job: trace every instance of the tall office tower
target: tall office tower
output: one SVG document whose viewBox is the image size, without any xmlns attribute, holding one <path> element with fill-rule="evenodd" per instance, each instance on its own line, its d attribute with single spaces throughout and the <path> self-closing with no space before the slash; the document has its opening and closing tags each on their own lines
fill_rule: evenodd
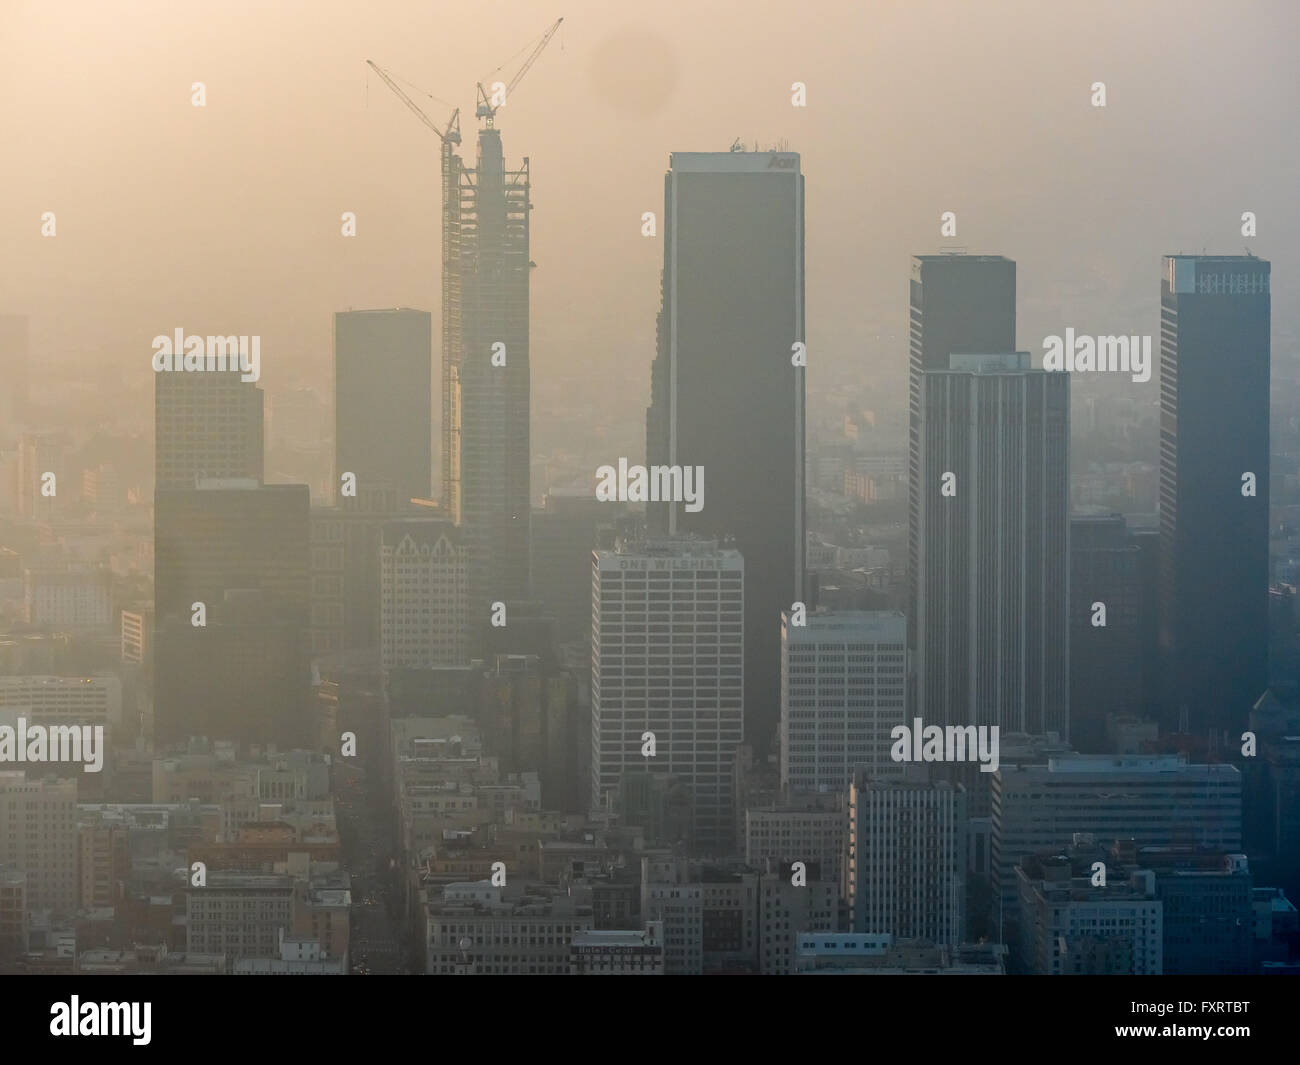
<svg viewBox="0 0 1300 1065">
<path fill-rule="evenodd" d="M 1106 715 L 1143 713 L 1141 641 L 1144 624 L 1141 579 L 1141 547 L 1129 533 L 1123 515 L 1101 517 L 1073 517 L 1070 523 L 1070 737 L 1076 749 L 1087 754 L 1106 752 Z"/>
<path fill-rule="evenodd" d="M 77 488 L 71 483 L 72 471 L 68 466 L 66 457 L 67 443 L 61 434 L 31 434 L 20 435 L 18 442 L 17 502 L 19 515 L 24 518 L 46 520 L 53 517 L 59 500 L 75 498 Z M 52 482 L 44 476 L 48 473 L 55 474 Z"/>
<path fill-rule="evenodd" d="M 963 785 L 925 779 L 925 767 L 913 767 L 903 780 L 877 781 L 860 772 L 849 786 L 849 817 L 846 877 L 853 932 L 886 933 L 898 939 L 927 939 L 938 945 L 958 946 L 965 935 L 967 796 Z"/>
<path fill-rule="evenodd" d="M 906 621 L 903 613 L 852 611 L 808 614 L 804 625 L 793 625 L 788 611 L 782 611 L 780 764 L 782 785 L 795 792 L 842 791 L 850 785 L 858 768 L 867 768 L 872 778 L 901 775 L 901 766 L 891 759 L 891 728 L 909 723 L 906 708 Z"/>
<path fill-rule="evenodd" d="M 619 543 L 615 549 L 592 552 L 592 596 L 591 769 L 593 810 L 606 807 L 625 773 L 667 775 L 689 788 L 693 801 L 691 842 L 699 851 L 732 854 L 736 836 L 734 762 L 743 737 L 744 562 L 738 551 L 707 541 L 681 537 Z M 655 756 L 643 756 L 645 732 L 654 732 Z"/>
<path fill-rule="evenodd" d="M 533 513 L 531 523 L 531 566 L 532 594 L 555 619 L 555 637 L 561 643 L 583 639 L 589 629 L 591 616 L 589 580 L 592 550 L 597 547 L 598 529 L 622 516 L 625 509 L 622 503 L 600 501 L 589 496 L 566 496 L 548 493 L 543 508 Z"/>
<path fill-rule="evenodd" d="M 253 479 L 260 483 L 264 477 L 264 391 L 254 382 L 241 381 L 241 374 L 228 371 L 155 372 L 155 489 L 193 489 L 199 480 L 222 479 Z"/>
<path fill-rule="evenodd" d="M 77 909 L 78 891 L 77 865 L 78 845 L 77 812 L 77 782 L 73 779 L 29 779 L 23 771 L 0 771 L 0 867 L 11 866 L 26 873 L 26 905 L 28 910 L 51 910 L 58 914 L 70 915 Z"/>
<path fill-rule="evenodd" d="M 1193 765 L 1180 756 L 1070 755 L 1048 759 L 1046 766 L 1002 766 L 993 774 L 991 861 L 996 912 L 1000 895 L 1003 920 L 1011 920 L 1016 902 L 1015 865 L 1027 855 L 1068 845 L 1076 832 L 1092 833 L 1096 840 L 1133 839 L 1138 846 L 1202 845 L 1233 853 L 1241 850 L 1242 780 L 1237 768 L 1229 764 Z"/>
<path fill-rule="evenodd" d="M 337 656 L 340 663 L 345 660 L 358 665 L 372 658 L 372 668 L 378 668 L 380 642 L 380 547 L 384 525 L 421 509 L 401 500 L 395 486 L 358 481 L 356 497 L 340 497 L 334 505 L 311 509 L 312 654 Z"/>
<path fill-rule="evenodd" d="M 334 316 L 335 445 L 335 492 L 339 491 L 340 479 L 345 472 L 354 473 L 359 486 L 386 485 L 396 489 L 400 501 L 428 498 L 431 492 L 432 400 L 431 314 L 423 310 L 401 309 L 336 312 Z"/>
<path fill-rule="evenodd" d="M 745 564 L 745 664 L 746 739 L 762 752 L 774 741 L 779 719 L 780 611 L 805 598 L 804 367 L 793 365 L 794 345 L 804 343 L 804 183 L 798 154 L 786 152 L 673 153 L 665 179 L 664 260 L 657 354 L 652 371 L 652 402 L 647 414 L 647 464 L 704 467 L 703 507 L 692 514 L 682 503 L 650 503 L 650 531 L 691 532 L 714 538 L 733 537 Z"/>
<path fill-rule="evenodd" d="M 1154 718 L 1158 716 L 1160 675 L 1159 642 L 1159 590 L 1160 534 L 1157 527 L 1130 528 L 1129 538 L 1138 549 L 1139 630 L 1139 658 L 1142 684 L 1140 704 L 1144 714 Z"/>
<path fill-rule="evenodd" d="M 309 492 L 305 485 L 262 485 L 249 480 L 201 481 L 196 489 L 159 489 L 155 502 L 155 601 L 156 607 L 155 736 L 162 743 L 197 735 L 251 742 L 302 742 L 310 697 L 308 649 L 309 605 Z"/>
<path fill-rule="evenodd" d="M 478 133 L 477 167 L 469 169 L 444 145 L 443 328 L 441 459 L 441 497 L 444 510 L 465 526 L 470 552 L 470 610 L 473 618 L 487 617 L 492 602 L 527 598 L 529 585 L 530 445 L 529 277 L 530 177 L 527 157 L 519 170 L 506 170 L 499 130 L 490 123 Z"/>
<path fill-rule="evenodd" d="M 4 381 L 4 388 L 0 393 L 0 440 L 26 420 L 29 398 L 29 319 L 24 315 L 0 314 L 0 380 Z"/>
<path fill-rule="evenodd" d="M 467 664 L 467 642 L 468 568 L 466 551 L 460 531 L 450 521 L 434 519 L 393 522 L 384 526 L 380 551 L 381 629 L 381 664 L 385 673 L 397 668 L 424 669 Z"/>
<path fill-rule="evenodd" d="M 999 256 L 941 254 L 913 256 L 910 286 L 909 428 L 908 490 L 909 494 L 909 648 L 918 648 L 918 608 L 922 545 L 919 535 L 923 488 L 921 459 L 922 373 L 933 370 L 948 371 L 953 353 L 1010 352 L 1016 349 L 1016 262 Z"/>
<path fill-rule="evenodd" d="M 496 756 L 501 774 L 536 771 L 541 778 L 543 801 L 548 809 L 561 809 L 573 786 L 571 774 L 575 766 L 576 699 L 565 676 L 548 675 L 538 656 L 503 654 L 492 658 L 480 677 L 477 716 L 488 752 Z"/>
<path fill-rule="evenodd" d="M 918 423 L 919 506 L 912 520 L 912 534 L 918 546 L 916 596 L 918 642 L 916 646 L 917 714 L 929 724 L 995 725 L 1007 732 L 1068 733 L 1068 445 L 1069 375 L 1030 368 L 1028 352 L 1004 354 L 953 354 L 947 371 L 927 370 L 920 373 L 922 394 Z"/>
<path fill-rule="evenodd" d="M 1160 600 L 1160 646 L 1164 679 L 1163 724 L 1168 730 L 1241 734 L 1250 708 L 1267 686 L 1270 345 L 1270 262 L 1250 256 L 1173 256 L 1164 257 L 1161 287 Z"/>
</svg>

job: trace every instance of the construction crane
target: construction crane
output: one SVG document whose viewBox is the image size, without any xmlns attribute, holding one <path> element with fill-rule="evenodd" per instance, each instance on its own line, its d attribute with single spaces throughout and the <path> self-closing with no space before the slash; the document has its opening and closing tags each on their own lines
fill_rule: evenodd
<svg viewBox="0 0 1300 1065">
<path fill-rule="evenodd" d="M 410 97 L 387 71 L 380 67 L 372 60 L 366 60 L 367 64 L 378 74 L 385 83 L 420 120 L 428 128 L 442 140 L 445 149 L 450 145 L 455 145 L 461 143 L 461 136 L 459 128 L 459 108 L 453 112 L 445 131 L 441 130 Z"/>
<path fill-rule="evenodd" d="M 564 21 L 562 17 L 556 20 L 541 37 L 537 44 L 509 83 L 504 85 L 501 102 L 497 104 L 491 103 L 492 99 L 485 90 L 482 81 L 477 84 L 478 100 L 475 117 L 485 119 L 485 128 L 494 128 L 494 120 L 496 112 L 506 101 L 509 95 L 528 71 Z"/>
<path fill-rule="evenodd" d="M 459 122 L 460 108 L 454 110 L 444 130 L 440 130 L 435 122 L 415 103 L 390 74 L 371 60 L 366 60 L 368 64 L 416 117 L 441 140 L 442 211 L 443 215 L 443 254 L 444 266 L 448 265 L 452 252 L 450 237 L 452 227 L 450 223 L 458 205 L 456 193 L 460 178 L 460 161 L 454 150 L 461 142 Z"/>
<path fill-rule="evenodd" d="M 459 253 L 461 161 L 456 151 L 462 140 L 459 125 L 460 108 L 454 110 L 444 130 L 440 130 L 434 121 L 407 95 L 390 74 L 371 60 L 367 60 L 368 64 L 416 117 L 441 140 L 441 223 L 442 295 L 443 319 L 442 324 L 444 353 L 453 350 L 456 324 L 449 310 L 458 300 L 458 276 L 456 260 Z M 443 416 L 445 425 L 448 418 L 449 390 L 444 379 L 443 398 Z"/>
</svg>

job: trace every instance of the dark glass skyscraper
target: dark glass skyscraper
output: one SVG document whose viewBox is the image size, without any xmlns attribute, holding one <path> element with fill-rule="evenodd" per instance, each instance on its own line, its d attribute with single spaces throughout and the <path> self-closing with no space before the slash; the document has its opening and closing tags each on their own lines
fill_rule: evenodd
<svg viewBox="0 0 1300 1065">
<path fill-rule="evenodd" d="M 804 367 L 792 364 L 793 345 L 804 342 L 804 184 L 796 152 L 678 153 L 673 153 L 665 179 L 664 264 L 657 356 L 652 372 L 652 402 L 647 414 L 647 464 L 704 467 L 703 507 L 692 514 L 681 504 L 650 504 L 649 525 L 654 532 L 695 532 L 706 537 L 731 537 L 744 558 L 745 734 L 760 751 L 768 748 L 778 723 L 781 611 L 804 599 Z"/>
<path fill-rule="evenodd" d="M 1122 514 L 1097 517 L 1074 517 L 1070 524 L 1070 740 L 1077 750 L 1088 753 L 1106 753 L 1106 720 L 1108 714 L 1143 714 L 1143 635 L 1150 619 L 1144 616 L 1142 549 L 1137 538 L 1130 533 Z M 1104 614 L 1093 607 L 1099 603 L 1104 607 Z"/>
<path fill-rule="evenodd" d="M 996 725 L 1005 733 L 1068 733 L 1069 569 L 1068 470 L 1069 374 L 1032 369 L 1028 352 L 1000 354 L 953 354 L 949 371 L 923 370 L 919 429 L 920 487 L 919 521 L 912 530 L 920 547 L 915 612 L 918 637 L 915 653 L 918 716 L 933 725 Z"/>
<path fill-rule="evenodd" d="M 353 472 L 361 488 L 385 486 L 395 488 L 401 501 L 429 497 L 431 490 L 432 394 L 431 313 L 421 310 L 399 309 L 336 312 L 334 324 L 335 423 L 335 492 L 343 472 Z"/>
<path fill-rule="evenodd" d="M 1162 663 L 1164 728 L 1202 733 L 1224 729 L 1239 736 L 1250 709 L 1267 685 L 1270 360 L 1270 263 L 1252 256 L 1172 256 L 1164 257 L 1161 287 L 1161 351 L 1159 640 Z"/>
<path fill-rule="evenodd" d="M 920 424 L 922 405 L 922 371 L 931 370 L 948 371 L 953 353 L 1002 353 L 1015 351 L 1016 293 L 1016 263 L 1001 256 L 943 254 L 914 256 L 910 284 L 909 434 L 909 601 L 908 618 L 909 648 L 916 649 L 921 546 L 919 537 L 922 482 Z"/>
<path fill-rule="evenodd" d="M 200 735 L 249 743 L 303 744 L 308 740 L 306 722 L 310 685 L 308 646 L 309 596 L 309 492 L 306 485 L 259 485 L 252 480 L 201 481 L 196 489 L 159 489 L 156 496 L 155 592 L 157 627 L 155 690 L 155 739 L 162 744 Z M 203 603 L 203 625 L 196 625 L 195 603 Z"/>
</svg>

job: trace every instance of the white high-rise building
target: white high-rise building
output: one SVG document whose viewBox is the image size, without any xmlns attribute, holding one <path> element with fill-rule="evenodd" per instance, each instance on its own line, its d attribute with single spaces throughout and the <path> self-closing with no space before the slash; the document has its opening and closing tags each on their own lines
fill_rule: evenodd
<svg viewBox="0 0 1300 1065">
<path fill-rule="evenodd" d="M 739 552 L 712 541 L 670 536 L 638 543 L 620 542 L 614 550 L 593 551 L 592 680 L 592 807 L 597 810 L 607 807 L 625 772 L 667 774 L 690 788 L 693 800 L 692 835 L 695 847 L 723 854 L 734 850 L 736 830 L 734 785 L 735 759 L 743 734 L 744 564 Z M 647 757 L 648 733 L 653 733 L 654 755 Z"/>
<path fill-rule="evenodd" d="M 901 775 L 901 766 L 891 759 L 891 728 L 908 723 L 905 701 L 906 683 L 906 617 L 900 612 L 852 611 L 808 614 L 805 625 L 792 624 L 790 611 L 781 612 L 781 677 L 780 762 L 782 785 L 796 792 L 841 791 L 848 787 L 857 768 L 866 767 L 875 778 Z"/>
<path fill-rule="evenodd" d="M 875 781 L 860 773 L 849 789 L 849 838 L 846 879 L 854 932 L 889 933 L 897 939 L 926 939 L 938 945 L 958 946 L 962 941 L 965 922 L 967 809 L 965 786 L 923 780 L 924 768 L 914 767 L 905 780 Z"/>
<path fill-rule="evenodd" d="M 459 530 L 445 520 L 409 520 L 384 525 L 380 554 L 382 668 L 386 673 L 393 668 L 425 669 L 466 664 L 468 649 L 468 554 Z"/>
</svg>

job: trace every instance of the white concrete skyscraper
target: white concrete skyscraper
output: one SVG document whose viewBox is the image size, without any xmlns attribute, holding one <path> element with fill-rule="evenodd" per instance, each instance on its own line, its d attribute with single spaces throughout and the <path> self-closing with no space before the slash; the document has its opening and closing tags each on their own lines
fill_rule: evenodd
<svg viewBox="0 0 1300 1065">
<path fill-rule="evenodd" d="M 856 768 L 866 766 L 874 777 L 899 775 L 902 767 L 891 759 L 891 728 L 909 723 L 906 711 L 906 619 L 901 612 L 850 611 L 808 614 L 805 625 L 792 624 L 790 611 L 782 612 L 780 765 L 782 785 L 797 792 L 842 791 L 851 783 Z"/>
<path fill-rule="evenodd" d="M 711 541 L 676 537 L 619 543 L 614 549 L 593 551 L 592 670 L 592 809 L 607 807 L 625 773 L 665 774 L 690 788 L 693 803 L 692 842 L 697 849 L 726 854 L 734 850 L 736 827 L 734 785 L 735 761 L 743 733 L 744 563 L 739 552 Z M 646 732 L 654 733 L 654 756 L 644 756 Z"/>
<path fill-rule="evenodd" d="M 898 939 L 927 939 L 939 945 L 957 946 L 963 940 L 965 921 L 967 804 L 964 785 L 928 780 L 923 767 L 912 767 L 904 780 L 872 781 L 862 773 L 849 787 L 849 821 L 846 877 L 853 932 L 886 933 Z"/>
</svg>

